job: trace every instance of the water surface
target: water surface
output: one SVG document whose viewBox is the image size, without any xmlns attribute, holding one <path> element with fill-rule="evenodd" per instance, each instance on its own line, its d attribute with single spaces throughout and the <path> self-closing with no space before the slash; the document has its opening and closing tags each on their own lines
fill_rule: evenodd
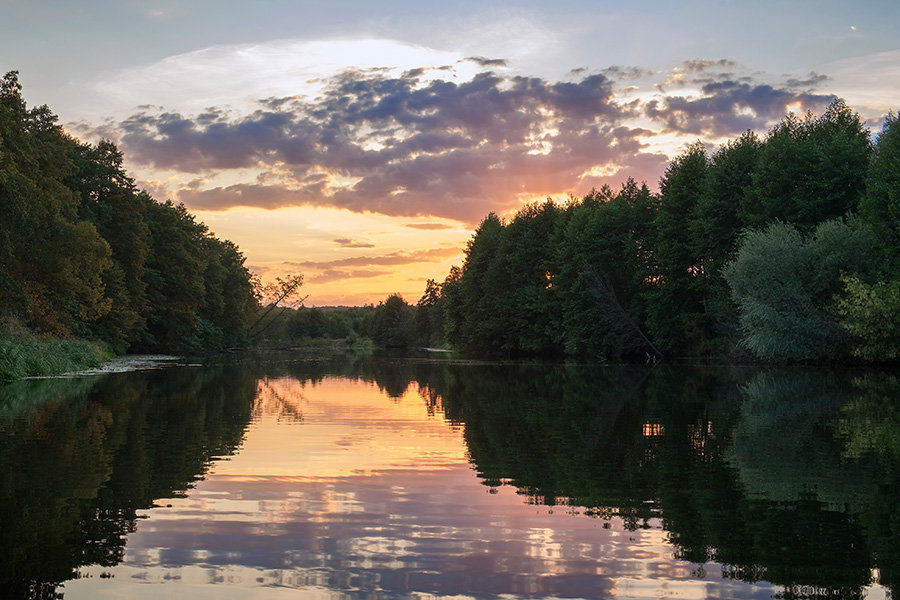
<svg viewBox="0 0 900 600">
<path fill-rule="evenodd" d="M 23 382 L 0 389 L 0 542 L 5 560 L 0 566 L 0 584 L 8 597 L 54 598 L 395 598 L 886 598 L 896 579 L 900 553 L 897 483 L 900 452 L 900 414 L 894 404 L 900 386 L 894 373 L 656 367 L 652 370 L 590 366 L 480 365 L 436 361 L 357 358 L 309 360 L 285 356 L 74 379 Z"/>
</svg>

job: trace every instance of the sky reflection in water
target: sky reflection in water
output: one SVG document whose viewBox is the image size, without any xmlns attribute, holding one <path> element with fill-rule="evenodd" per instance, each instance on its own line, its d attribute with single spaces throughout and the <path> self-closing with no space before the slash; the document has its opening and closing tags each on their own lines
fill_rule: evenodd
<svg viewBox="0 0 900 600">
<path fill-rule="evenodd" d="M 410 597 L 617 597 L 650 598 L 772 597 L 775 586 L 723 580 L 720 567 L 675 560 L 660 518 L 651 518 L 635 531 L 626 530 L 622 519 L 589 517 L 576 507 L 537 505 L 508 485 L 490 489 L 481 483 L 469 461 L 461 427 L 448 424 L 440 410 L 431 414 L 413 384 L 401 398 L 390 398 L 373 383 L 328 377 L 317 384 L 286 378 L 260 380 L 254 416 L 236 455 L 214 462 L 207 476 L 182 498 L 164 499 L 158 507 L 140 512 L 136 533 L 129 534 L 124 559 L 117 567 L 82 567 L 82 578 L 65 583 L 65 598 L 131 597 L 301 598 Z M 165 583 L 163 587 L 135 583 Z"/>
</svg>

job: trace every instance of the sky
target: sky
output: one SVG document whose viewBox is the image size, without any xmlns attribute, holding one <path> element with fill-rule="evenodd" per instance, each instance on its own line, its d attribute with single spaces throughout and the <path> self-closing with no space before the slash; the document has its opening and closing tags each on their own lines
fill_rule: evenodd
<svg viewBox="0 0 900 600">
<path fill-rule="evenodd" d="M 48 104 L 70 134 L 90 144 L 104 138 L 116 142 L 137 185 L 158 199 L 183 203 L 218 236 L 238 243 L 251 270 L 266 280 L 288 273 L 303 273 L 307 306 L 377 304 L 393 292 L 415 303 L 429 278 L 442 281 L 453 264 L 461 264 L 465 245 L 480 221 L 491 211 L 508 218 L 528 202 L 551 198 L 562 203 L 607 183 L 617 188 L 628 176 L 655 189 L 667 163 L 689 143 L 701 140 L 710 150 L 750 128 L 763 134 L 788 113 L 819 112 L 836 97 L 843 98 L 876 133 L 886 112 L 900 109 L 900 2 L 554 1 L 421 2 L 169 0 L 0 0 L 0 71 L 17 70 L 28 105 Z"/>
</svg>

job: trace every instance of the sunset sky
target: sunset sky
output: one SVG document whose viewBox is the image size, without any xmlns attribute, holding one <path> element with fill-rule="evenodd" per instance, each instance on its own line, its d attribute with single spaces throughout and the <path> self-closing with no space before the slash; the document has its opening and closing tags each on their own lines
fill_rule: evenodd
<svg viewBox="0 0 900 600">
<path fill-rule="evenodd" d="M 763 133 L 788 112 L 819 111 L 836 96 L 845 99 L 876 131 L 885 112 L 900 109 L 900 2 L 636 2 L 564 1 L 454 2 L 441 6 L 420 2 L 155 0 L 4 0 L 0 6 L 0 71 L 17 70 L 29 105 L 48 104 L 71 134 L 87 142 L 106 137 L 118 144 L 138 185 L 158 199 L 182 202 L 220 237 L 231 239 L 243 249 L 249 267 L 266 279 L 285 272 L 304 273 L 308 306 L 378 302 L 394 291 L 415 303 L 429 278 L 443 279 L 452 264 L 461 264 L 462 251 L 475 226 L 491 210 L 507 217 L 529 200 L 579 195 L 605 183 L 616 186 L 629 175 L 655 188 L 668 160 L 698 138 L 711 148 L 749 128 Z"/>
</svg>

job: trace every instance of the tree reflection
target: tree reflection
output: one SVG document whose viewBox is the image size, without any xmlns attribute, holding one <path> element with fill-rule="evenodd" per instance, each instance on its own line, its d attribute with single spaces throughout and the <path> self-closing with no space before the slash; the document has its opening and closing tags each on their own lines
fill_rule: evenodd
<svg viewBox="0 0 900 600">
<path fill-rule="evenodd" d="M 887 406 L 900 390 L 896 379 L 880 373 L 855 378 L 842 374 L 794 372 L 756 374 L 724 369 L 659 368 L 648 374 L 632 370 L 505 367 L 495 366 L 461 370 L 447 367 L 441 382 L 429 382 L 429 389 L 437 391 L 449 419 L 463 423 L 471 457 L 486 485 L 513 484 L 537 503 L 587 506 L 586 514 L 603 518 L 620 515 L 628 527 L 639 527 L 651 516 L 661 516 L 679 558 L 697 563 L 715 561 L 725 565 L 725 576 L 751 582 L 763 579 L 785 586 L 785 597 L 859 597 L 870 582 L 872 568 L 879 567 L 883 585 L 894 586 L 900 537 L 897 522 L 898 458 L 895 441 L 900 433 L 897 411 Z"/>
<path fill-rule="evenodd" d="M 376 384 L 390 399 L 416 388 L 429 411 L 462 428 L 472 464 L 486 487 L 513 486 L 531 503 L 568 506 L 592 519 L 621 518 L 629 530 L 662 524 L 678 558 L 702 565 L 713 560 L 723 565 L 723 576 L 749 582 L 765 580 L 784 586 L 783 598 L 860 597 L 876 567 L 885 586 L 895 588 L 900 559 L 900 476 L 900 412 L 895 405 L 900 385 L 895 374 L 666 367 L 652 369 L 566 365 L 474 364 L 365 356 L 306 359 L 277 356 L 240 359 L 200 368 L 114 375 L 99 379 L 27 382 L 0 389 L 0 497 L 1 595 L 7 597 L 54 598 L 58 583 L 76 576 L 83 564 L 114 565 L 122 560 L 127 535 L 134 530 L 138 513 L 165 498 L 182 495 L 206 473 L 212 459 L 235 452 L 251 419 L 262 410 L 290 420 L 303 420 L 299 405 L 278 397 L 268 378 L 289 378 L 302 388 L 335 376 Z"/>
<path fill-rule="evenodd" d="M 531 503 L 580 507 L 585 515 L 603 519 L 620 516 L 628 528 L 644 527 L 651 517 L 661 517 L 678 558 L 700 564 L 713 560 L 724 565 L 724 576 L 750 582 L 764 580 L 785 586 L 784 597 L 860 597 L 877 567 L 883 584 L 893 588 L 900 563 L 897 493 L 900 458 L 900 413 L 893 405 L 900 389 L 897 377 L 883 372 L 857 373 L 792 370 L 756 372 L 750 369 L 662 367 L 649 371 L 635 368 L 455 363 L 426 361 L 387 361 L 367 356 L 347 361 L 295 363 L 287 369 L 294 378 L 314 380 L 337 375 L 374 382 L 390 396 L 399 396 L 414 383 L 431 411 L 443 410 L 446 419 L 462 426 L 472 463 L 486 486 L 514 485 Z"/>
<path fill-rule="evenodd" d="M 3 597 L 54 598 L 59 583 L 77 576 L 79 566 L 91 564 L 113 566 L 123 558 L 126 535 L 135 530 L 136 511 L 151 507 L 157 499 L 181 495 L 205 472 L 212 457 L 232 454 L 242 439 L 256 391 L 256 376 L 248 370 L 180 369 L 149 373 L 109 375 L 101 379 L 82 379 L 29 382 L 3 389 L 0 428 L 0 464 L 4 465 L 0 490 L 0 542 L 5 560 L 0 563 L 0 590 Z"/>
</svg>

